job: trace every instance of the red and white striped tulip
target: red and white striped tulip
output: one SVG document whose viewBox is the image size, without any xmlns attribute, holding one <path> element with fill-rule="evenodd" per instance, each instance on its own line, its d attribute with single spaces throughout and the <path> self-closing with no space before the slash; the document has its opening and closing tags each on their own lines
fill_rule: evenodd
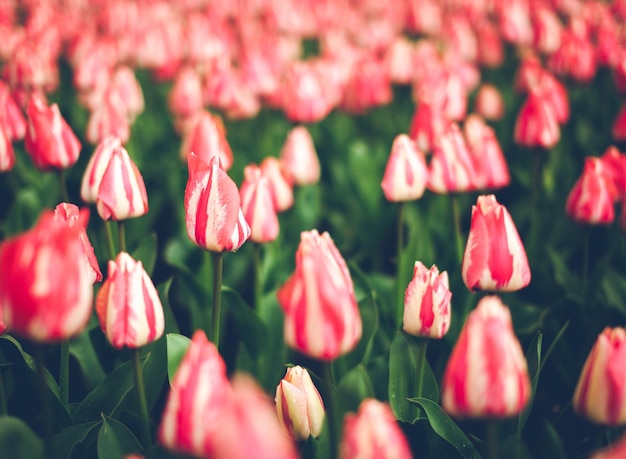
<svg viewBox="0 0 626 459">
<path fill-rule="evenodd" d="M 8 84 L 3 81 L 0 81 L 0 129 L 8 139 L 9 141 L 20 140 L 25 137 L 27 127 L 27 123 L 23 115 L 21 110 L 12 96 Z"/>
<path fill-rule="evenodd" d="M 264 176 L 260 168 L 255 165 L 248 165 L 244 170 L 244 180 L 241 186 L 240 191 L 241 206 L 243 214 L 250 228 L 250 240 L 259 243 L 267 243 L 275 240 L 279 233 L 280 227 L 274 201 L 273 191 L 268 177 Z"/>
<path fill-rule="evenodd" d="M 278 159 L 269 155 L 261 162 L 260 167 L 263 175 L 268 178 L 273 194 L 276 211 L 280 213 L 287 210 L 293 206 L 294 202 L 293 188 L 290 176 L 283 163 Z"/>
<path fill-rule="evenodd" d="M 219 157 L 213 156 L 208 164 L 193 153 L 188 156 L 189 176 L 185 192 L 184 202 L 187 234 L 191 241 L 203 249 L 216 252 L 237 251 L 250 236 L 250 228 L 241 210 L 239 192 L 236 185 L 221 167 Z"/>
<path fill-rule="evenodd" d="M 526 361 L 521 346 L 514 333 L 509 309 L 502 302 L 498 296 L 488 296 L 481 299 L 475 310 L 470 313 L 466 321 L 450 356 L 444 373 L 442 385 L 442 408 L 451 415 L 458 418 L 501 418 L 517 415 L 523 410 L 529 401 L 531 390 Z"/>
<path fill-rule="evenodd" d="M 480 87 L 476 95 L 475 104 L 475 111 L 488 120 L 496 121 L 503 118 L 505 111 L 504 102 L 501 94 L 499 90 L 496 86 L 489 83 L 483 83 Z"/>
<path fill-rule="evenodd" d="M 581 223 L 598 224 L 611 224 L 615 218 L 614 204 L 617 199 L 618 193 L 613 180 L 613 175 L 602 158 L 596 157 L 587 157 L 581 175 L 574 184 L 568 195 L 565 206 L 566 213 L 574 220 Z"/>
<path fill-rule="evenodd" d="M 221 168 L 228 171 L 232 165 L 234 160 L 232 151 L 226 137 L 226 132 L 223 124 L 221 118 L 205 110 L 194 117 L 193 126 L 188 126 L 185 132 L 181 147 L 181 156 L 186 159 L 191 152 L 208 165 L 212 157 L 217 156 L 220 160 Z"/>
<path fill-rule="evenodd" d="M 108 136 L 100 141 L 89 160 L 82 178 L 80 194 L 83 201 L 87 203 L 96 203 L 99 188 L 105 171 L 110 161 L 114 151 L 122 146 L 121 141 L 118 137 Z"/>
<path fill-rule="evenodd" d="M 65 340 L 79 334 L 86 326 L 91 315 L 93 294 L 90 270 L 84 260 L 85 252 L 79 236 L 81 229 L 80 225 L 69 226 L 56 219 L 52 211 L 44 211 L 33 229 L 4 241 L 0 246 L 0 307 L 5 325 L 10 331 L 38 342 L 52 342 Z"/>
<path fill-rule="evenodd" d="M 626 330 L 621 327 L 611 328 L 607 326 L 598 337 L 583 367 L 574 393 L 573 402 L 574 410 L 582 416 L 596 423 L 612 426 L 626 424 Z"/>
<path fill-rule="evenodd" d="M 308 185 L 318 183 L 321 173 L 319 161 L 312 138 L 308 130 L 305 126 L 300 125 L 291 129 L 281 150 L 280 159 L 294 184 L 299 185 Z"/>
<path fill-rule="evenodd" d="M 392 202 L 408 201 L 419 199 L 423 194 L 427 186 L 429 172 L 426 163 L 424 155 L 417 147 L 416 143 L 406 134 L 399 134 L 394 140 L 381 185 L 386 199 Z"/>
<path fill-rule="evenodd" d="M 404 301 L 403 330 L 407 333 L 412 335 L 440 339 L 446 334 L 450 326 L 451 312 L 450 302 L 452 294 L 449 289 L 449 284 L 447 272 L 440 273 L 434 265 L 428 270 L 421 262 L 416 261 L 414 267 L 414 274 L 405 292 Z"/>
<path fill-rule="evenodd" d="M 554 147 L 558 142 L 560 138 L 560 130 L 556 114 L 551 104 L 546 102 L 540 95 L 531 92 L 518 113 L 515 124 L 514 131 L 514 139 L 517 144 L 527 147 L 541 147 L 547 149 Z"/>
<path fill-rule="evenodd" d="M 530 283 L 531 273 L 524 247 L 514 223 L 507 209 L 502 205 L 498 203 L 494 195 L 478 196 L 476 205 L 472 209 L 471 224 L 462 264 L 462 277 L 465 284 L 471 291 L 479 290 L 492 291 L 514 291 L 522 289 Z"/>
<path fill-rule="evenodd" d="M 7 134 L 0 123 L 0 173 L 8 171 L 12 169 L 15 163 L 15 156 L 12 144 L 10 139 Z"/>
<path fill-rule="evenodd" d="M 439 143 L 439 141 L 447 127 L 449 122 L 441 109 L 426 103 L 418 103 L 416 107 L 410 124 L 409 135 L 416 143 L 419 150 L 428 153 L 432 152 Z"/>
<path fill-rule="evenodd" d="M 443 193 L 472 191 L 477 189 L 476 178 L 477 180 L 477 174 L 471 154 L 460 129 L 456 123 L 450 123 L 445 132 L 441 135 L 438 145 L 435 146 L 432 159 L 430 163 L 430 170 L 428 188 L 435 193 Z"/>
<path fill-rule="evenodd" d="M 493 129 L 484 122 L 480 115 L 474 114 L 470 114 L 466 119 L 463 128 L 464 135 L 471 154 L 474 160 L 474 164 L 476 171 L 476 187 L 479 189 L 498 189 L 509 185 L 510 181 L 510 176 L 507 163 L 497 138 Z"/>
<path fill-rule="evenodd" d="M 361 338 L 362 330 L 362 323 L 354 291 L 353 283 L 346 263 L 327 231 L 321 235 L 316 230 L 301 233 L 301 240 L 296 256 L 295 271 L 277 292 L 278 300 L 285 314 L 284 327 L 286 344 L 311 357 L 326 360 L 331 360 L 352 350 Z"/>
<path fill-rule="evenodd" d="M 611 182 L 616 191 L 615 199 L 621 202 L 626 194 L 626 154 L 621 153 L 616 146 L 609 146 L 602 155 L 601 159 L 605 167 L 609 174 Z"/>
<path fill-rule="evenodd" d="M 372 398 L 368 398 L 361 403 L 357 413 L 349 413 L 344 416 L 343 433 L 340 444 L 340 459 L 350 459 L 354 458 L 367 459 L 409 459 L 413 457 L 406 437 L 397 423 L 392 411 L 388 404 Z"/>
<path fill-rule="evenodd" d="M 111 345 L 118 349 L 125 347 L 133 349 L 144 346 L 160 338 L 164 331 L 164 315 L 163 308 L 156 289 L 150 278 L 144 269 L 141 261 L 135 261 L 127 252 L 120 252 L 114 261 L 110 260 L 108 264 L 108 276 L 98 293 L 96 299 L 96 310 L 101 327 Z"/>
</svg>

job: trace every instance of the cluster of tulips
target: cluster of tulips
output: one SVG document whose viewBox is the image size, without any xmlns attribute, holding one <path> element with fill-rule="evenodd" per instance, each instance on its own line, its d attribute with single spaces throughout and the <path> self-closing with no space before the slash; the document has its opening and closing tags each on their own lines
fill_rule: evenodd
<svg viewBox="0 0 626 459">
<path fill-rule="evenodd" d="M 601 69 L 611 72 L 615 92 L 626 92 L 626 2 L 569 0 L 406 0 L 393 2 L 325 0 L 243 0 L 238 2 L 141 0 L 0 1 L 0 180 L 12 173 L 18 161 L 30 161 L 41 174 L 57 174 L 60 204 L 42 211 L 33 228 L 14 234 L 0 233 L 0 332 L 36 349 L 53 344 L 59 348 L 58 393 L 44 390 L 50 375 L 42 351 L 36 354 L 42 416 L 34 429 L 43 437 L 41 455 L 54 458 L 55 430 L 50 424 L 50 396 L 71 412 L 70 345 L 96 321 L 110 346 L 132 360 L 138 423 L 124 431 L 139 438 L 127 459 L 180 453 L 205 458 L 293 458 L 301 456 L 356 458 L 411 458 L 416 451 L 401 425 L 403 404 L 411 398 L 439 436 L 468 458 L 480 452 L 498 458 L 497 446 L 488 441 L 473 444 L 448 417 L 491 421 L 521 416 L 531 408 L 535 387 L 504 296 L 528 287 L 532 276 L 525 247 L 510 212 L 495 196 L 514 181 L 495 124 L 505 117 L 505 97 L 495 85 L 481 81 L 481 71 L 500 69 L 510 51 L 519 58 L 512 90 L 524 98 L 515 117 L 511 141 L 540 160 L 561 141 L 561 130 L 571 118 L 566 81 L 587 85 Z M 328 232 L 310 228 L 301 232 L 293 273 L 276 287 L 284 342 L 296 360 L 269 395 L 251 375 L 227 366 L 222 305 L 223 256 L 251 242 L 258 258 L 263 246 L 279 240 L 283 213 L 296 206 L 296 187 L 319 186 L 325 170 L 309 128 L 325 120 L 335 110 L 359 116 L 392 102 L 396 86 L 408 86 L 414 109 L 411 122 L 399 127 L 379 182 L 385 199 L 398 205 L 397 298 L 384 311 L 397 338 L 413 340 L 419 350 L 416 392 L 383 395 L 387 390 L 373 390 L 359 401 L 357 410 L 338 418 L 333 363 L 346 356 L 375 335 L 365 336 L 363 314 L 349 265 Z M 168 356 L 168 365 L 177 359 L 159 411 L 151 408 L 146 399 L 141 350 L 164 337 L 171 316 L 144 265 L 127 247 L 126 226 L 149 212 L 149 194 L 143 176 L 126 147 L 146 107 L 138 72 L 168 88 L 166 109 L 180 141 L 180 151 L 170 152 L 188 166 L 186 189 L 180 197 L 187 237 L 196 247 L 211 254 L 213 282 L 202 323 L 195 324 L 181 356 Z M 405 285 L 403 206 L 422 198 L 426 192 L 450 196 L 454 208 L 457 267 L 467 290 L 480 298 L 473 310 L 453 309 L 448 272 L 412 259 L 413 278 Z M 626 330 L 608 324 L 589 353 L 572 396 L 572 407 L 582 417 L 611 428 L 626 423 Z M 589 155 L 561 210 L 581 225 L 610 225 L 616 220 L 615 206 L 626 206 L 626 156 L 615 146 L 626 139 L 626 105 L 614 117 L 611 142 L 601 156 Z M 265 110 L 277 110 L 292 124 L 277 155 L 245 166 L 239 186 L 228 174 L 237 164 L 222 118 L 240 120 L 263 116 Z M 424 389 L 430 371 L 425 346 L 446 336 L 453 320 L 463 324 L 441 371 L 441 395 L 432 401 Z M 53 99 L 65 69 L 85 118 L 85 132 L 76 132 Z M 88 235 L 90 206 L 95 207 L 106 235 L 107 255 L 95 251 Z M 66 173 L 79 163 L 84 141 L 94 146 L 78 190 L 67 190 Z M 478 193 L 465 237 L 456 205 L 460 193 Z M 442 411 L 435 415 L 453 424 L 460 443 L 435 427 L 431 403 Z M 596 459 L 626 456 L 626 438 L 595 454 Z M 266 298 L 256 272 L 251 313 L 255 318 Z M 2 368 L 0 363 L 0 416 L 9 417 Z M 388 351 L 398 341 L 380 337 L 389 374 Z M 626 211 L 622 208 L 619 226 L 626 231 Z M 100 269 L 103 259 L 108 259 L 106 276 Z M 81 208 L 69 198 L 80 195 Z"/>
</svg>

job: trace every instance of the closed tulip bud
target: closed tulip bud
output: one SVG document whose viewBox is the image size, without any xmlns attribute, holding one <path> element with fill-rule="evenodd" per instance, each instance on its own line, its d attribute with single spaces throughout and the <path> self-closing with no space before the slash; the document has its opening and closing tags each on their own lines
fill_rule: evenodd
<svg viewBox="0 0 626 459">
<path fill-rule="evenodd" d="M 329 97 L 321 76 L 312 63 L 301 61 L 294 61 L 286 71 L 283 89 L 282 101 L 285 114 L 288 119 L 295 122 L 314 122 L 319 121 L 327 116 L 333 108 L 333 102 Z"/>
<path fill-rule="evenodd" d="M 357 413 L 349 413 L 344 416 L 343 434 L 340 444 L 340 459 L 358 458 L 363 459 L 411 459 L 412 455 L 406 438 L 397 423 L 389 405 L 375 399 L 369 398 L 362 402 Z"/>
<path fill-rule="evenodd" d="M 612 328 L 606 327 L 598 337 L 583 367 L 574 393 L 573 402 L 574 410 L 582 416 L 596 423 L 612 426 L 626 424 L 626 330 L 620 327 Z"/>
<path fill-rule="evenodd" d="M 600 157 L 586 157 L 582 174 L 574 184 L 567 198 L 565 209 L 567 214 L 574 220 L 582 223 L 597 224 L 611 224 L 615 218 L 614 203 L 617 197 L 617 191 L 613 182 L 611 172 Z"/>
<path fill-rule="evenodd" d="M 497 202 L 494 195 L 485 195 L 477 197 L 477 203 L 472 209 L 471 224 L 462 264 L 462 277 L 465 284 L 471 291 L 477 290 L 496 291 L 515 291 L 523 288 L 530 283 L 531 275 L 525 250 L 514 223 L 507 209 Z"/>
<path fill-rule="evenodd" d="M 328 233 L 319 234 L 316 230 L 301 233 L 301 240 L 296 256 L 296 265 L 294 273 L 277 292 L 278 300 L 285 314 L 284 327 L 286 344 L 307 355 L 318 359 L 331 360 L 352 350 L 361 338 L 362 324 L 351 277 L 345 262 Z"/>
<path fill-rule="evenodd" d="M 465 121 L 463 131 L 470 151 L 473 158 L 476 171 L 476 185 L 478 189 L 497 189 L 509 185 L 510 181 L 510 177 L 507 163 L 497 138 L 493 129 L 485 123 L 483 119 L 477 114 L 469 114 Z"/>
<path fill-rule="evenodd" d="M 387 200 L 394 202 L 415 200 L 420 198 L 425 191 L 428 180 L 428 170 L 424 156 L 422 152 L 418 150 L 417 146 L 406 134 L 399 134 L 394 140 L 381 185 L 385 196 Z"/>
<path fill-rule="evenodd" d="M 81 148 L 80 142 L 70 127 L 62 117 L 57 104 L 48 107 L 41 96 L 32 96 L 29 101 L 27 110 L 28 122 L 28 127 L 25 138 L 25 148 L 31 157 L 36 167 L 43 170 L 70 168 L 77 161 Z"/>
<path fill-rule="evenodd" d="M 124 110 L 129 122 L 133 123 L 137 116 L 143 112 L 145 104 L 143 95 L 140 84 L 136 78 L 135 73 L 128 65 L 122 65 L 117 67 L 112 76 L 111 85 L 113 91 L 119 95 L 123 103 Z"/>
<path fill-rule="evenodd" d="M 244 181 L 241 186 L 240 191 L 241 206 L 243 214 L 250 228 L 250 239 L 255 242 L 260 243 L 267 243 L 275 240 L 279 232 L 279 223 L 274 201 L 271 185 L 268 178 L 263 175 L 259 167 L 255 165 L 249 165 L 244 170 Z"/>
<path fill-rule="evenodd" d="M 120 146 L 114 149 L 101 179 L 96 198 L 96 204 L 98 213 L 102 219 L 107 220 L 112 219 L 116 221 L 142 216 L 148 212 L 148 198 L 143 178 L 137 167 L 130 157 L 126 149 Z"/>
<path fill-rule="evenodd" d="M 523 411 L 529 400 L 531 390 L 526 361 L 521 346 L 514 333 L 510 312 L 497 296 L 487 296 L 480 300 L 475 310 L 469 314 L 450 356 L 444 373 L 442 385 L 442 406 L 449 414 L 458 418 L 500 418 L 514 416 Z"/>
<path fill-rule="evenodd" d="M 505 110 L 504 103 L 501 93 L 496 86 L 488 83 L 484 83 L 480 87 L 476 95 L 475 106 L 475 111 L 486 119 L 496 121 L 502 119 Z"/>
<path fill-rule="evenodd" d="M 86 230 L 89 218 L 89 209 L 86 208 L 80 209 L 76 205 L 68 203 L 62 203 L 56 206 L 54 213 L 56 220 L 64 222 L 68 226 L 72 227 L 78 225 L 79 229 L 79 237 L 84 249 L 84 259 L 89 270 L 92 283 L 101 281 L 103 277 L 92 245 L 89 240 Z"/>
<path fill-rule="evenodd" d="M 80 194 L 83 202 L 95 204 L 97 199 L 98 191 L 105 171 L 113 155 L 114 150 L 122 146 L 120 138 L 112 136 L 108 136 L 100 141 L 89 160 L 82 178 Z"/>
<path fill-rule="evenodd" d="M 319 161 L 311 135 L 305 126 L 295 126 L 289 133 L 280 153 L 280 159 L 289 175 L 296 185 L 308 185 L 318 183 L 321 174 Z"/>
<path fill-rule="evenodd" d="M 186 118 L 194 115 L 202 111 L 203 107 L 202 88 L 201 78 L 196 69 L 191 66 L 183 66 L 178 72 L 171 90 L 168 97 L 168 105 L 171 113 L 176 117 Z"/>
<path fill-rule="evenodd" d="M 277 158 L 269 156 L 261 162 L 260 167 L 263 175 L 268 178 L 274 200 L 275 207 L 277 212 L 282 212 L 292 207 L 294 202 L 293 189 L 290 177 L 283 163 Z"/>
<path fill-rule="evenodd" d="M 449 122 L 441 109 L 426 103 L 418 103 L 412 118 L 410 126 L 409 135 L 416 143 L 419 150 L 428 153 L 432 152 L 435 147 L 438 143 Z"/>
<path fill-rule="evenodd" d="M 602 162 L 606 169 L 610 177 L 610 179 L 616 191 L 615 199 L 618 201 L 622 201 L 626 193 L 626 155 L 622 153 L 614 146 L 610 146 L 605 151 L 601 157 Z"/>
<path fill-rule="evenodd" d="M 514 138 L 515 142 L 522 146 L 529 147 L 541 147 L 547 149 L 554 147 L 558 142 L 560 138 L 560 130 L 556 115 L 551 104 L 547 103 L 543 98 L 536 94 L 531 93 L 520 109 L 516 119 L 514 130 Z"/>
<path fill-rule="evenodd" d="M 439 143 L 434 150 L 432 159 L 430 163 L 430 172 L 428 186 L 430 190 L 436 193 L 461 192 L 476 190 L 476 185 L 477 173 L 469 150 L 461 131 L 459 127 L 456 123 L 451 123 L 448 128 L 440 138 Z"/>
<path fill-rule="evenodd" d="M 622 141 L 626 140 L 626 104 L 623 104 L 620 108 L 612 125 L 612 135 L 614 140 L 618 141 Z"/>
<path fill-rule="evenodd" d="M 305 440 L 312 436 L 316 438 L 321 434 L 325 416 L 324 404 L 307 370 L 299 366 L 289 367 L 285 376 L 277 386 L 275 399 L 278 418 L 285 431 L 296 440 Z"/>
<path fill-rule="evenodd" d="M 120 252 L 117 256 L 115 261 L 111 260 L 108 265 L 108 276 L 98 293 L 96 300 L 96 309 L 101 327 L 111 345 L 115 348 L 127 347 L 132 349 L 144 346 L 160 338 L 164 330 L 164 311 L 157 292 L 150 278 L 144 269 L 141 261 L 135 261 L 128 253 Z"/>
<path fill-rule="evenodd" d="M 5 136 L 9 141 L 20 140 L 24 138 L 26 132 L 27 124 L 21 110 L 12 96 L 9 87 L 4 81 L 0 81 L 0 131 L 3 131 Z"/>
<path fill-rule="evenodd" d="M 119 93 L 110 88 L 104 94 L 90 115 L 88 122 L 85 136 L 87 141 L 92 144 L 97 144 L 107 136 L 114 136 L 119 138 L 122 143 L 126 143 L 130 137 L 130 125 L 125 104 Z"/>
<path fill-rule="evenodd" d="M 232 251 L 237 251 L 250 236 L 250 228 L 241 210 L 239 193 L 236 185 L 221 167 L 219 158 L 214 156 L 208 164 L 203 161 L 192 152 L 188 158 L 189 176 L 185 192 L 184 202 L 187 234 L 191 241 L 203 249 L 217 252 Z"/>
<path fill-rule="evenodd" d="M 210 447 L 211 439 L 217 435 L 220 430 L 227 412 L 231 409 L 233 397 L 232 388 L 227 378 L 225 364 L 215 345 L 208 341 L 203 331 L 198 330 L 194 334 L 173 379 L 158 433 L 159 442 L 168 449 L 201 457 L 205 457 L 212 452 Z"/>
<path fill-rule="evenodd" d="M 414 266 L 414 275 L 405 292 L 404 303 L 403 330 L 407 333 L 413 335 L 441 339 L 449 330 L 451 313 L 450 300 L 452 295 L 449 289 L 448 275 L 445 271 L 440 274 L 436 266 L 427 269 L 421 262 L 417 261 Z"/>
<path fill-rule="evenodd" d="M 39 342 L 49 342 L 65 340 L 79 334 L 86 326 L 92 311 L 92 291 L 91 274 L 84 260 L 85 254 L 79 235 L 81 229 L 79 225 L 69 226 L 56 220 L 52 211 L 45 211 L 33 229 L 15 237 L 4 241 L 0 248 L 0 306 L 6 327 L 13 332 Z"/>
<path fill-rule="evenodd" d="M 203 111 L 195 117 L 194 126 L 187 129 L 181 147 L 181 154 L 184 158 L 188 158 L 188 154 L 192 152 L 205 163 L 208 164 L 213 156 L 217 156 L 220 160 L 221 168 L 228 172 L 233 162 L 233 156 L 232 151 L 226 137 L 226 131 L 220 118 L 211 114 L 207 111 Z"/>
</svg>

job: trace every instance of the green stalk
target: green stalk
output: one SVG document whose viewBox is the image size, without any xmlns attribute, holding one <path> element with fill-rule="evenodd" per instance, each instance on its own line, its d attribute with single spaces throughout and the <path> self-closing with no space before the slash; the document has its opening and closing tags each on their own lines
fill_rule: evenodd
<svg viewBox="0 0 626 459">
<path fill-rule="evenodd" d="M 587 291 L 589 268 L 589 257 L 590 235 L 590 229 L 588 225 L 584 229 L 584 236 L 583 261 L 582 284 L 582 298 L 583 302 L 587 303 Z"/>
<path fill-rule="evenodd" d="M 149 415 L 143 377 L 143 369 L 141 364 L 140 349 L 133 349 L 133 370 L 135 385 L 135 389 L 140 410 L 141 426 L 141 434 L 142 442 L 145 448 L 148 448 L 152 443 Z"/>
<path fill-rule="evenodd" d="M 2 369 L 0 366 L 0 417 L 8 415 L 8 411 L 6 398 L 6 394 L 3 380 L 2 375 Z"/>
<path fill-rule="evenodd" d="M 43 414 L 44 457 L 46 459 L 50 459 L 52 452 L 52 439 L 53 425 L 51 401 L 50 401 L 47 390 L 46 377 L 44 361 L 43 344 L 39 343 L 35 343 L 35 359 L 39 393 Z"/>
<path fill-rule="evenodd" d="M 398 205 L 397 240 L 397 247 L 396 252 L 397 256 L 396 287 L 396 328 L 401 329 L 402 325 L 404 309 L 404 293 L 405 287 L 402 282 L 403 276 L 402 270 L 404 267 L 402 253 L 404 245 L 404 230 L 403 226 L 404 214 L 404 202 L 399 202 Z"/>
<path fill-rule="evenodd" d="M 126 252 L 126 245 L 125 228 L 124 221 L 119 221 L 117 222 L 118 230 L 118 244 L 120 252 Z"/>
<path fill-rule="evenodd" d="M 261 244 L 254 242 L 253 245 L 253 253 L 254 287 L 254 292 L 253 309 L 259 311 L 262 295 L 262 289 L 261 266 Z"/>
<path fill-rule="evenodd" d="M 459 207 L 458 196 L 455 192 L 450 195 L 451 205 L 451 209 L 453 218 L 453 222 L 455 230 L 455 237 L 457 253 L 457 260 L 460 266 L 462 263 L 464 251 L 463 237 L 461 228 L 460 217 L 460 212 Z"/>
<path fill-rule="evenodd" d="M 325 407 L 325 414 L 326 424 L 328 431 L 329 455 L 329 459 L 337 459 L 338 445 L 336 435 L 335 414 L 335 410 L 333 398 L 333 380 L 332 361 L 324 362 L 324 379 L 323 379 L 326 397 L 324 401 Z"/>
<path fill-rule="evenodd" d="M 498 459 L 498 437 L 497 426 L 498 428 L 497 420 L 491 419 L 487 420 L 486 433 L 486 459 Z"/>
<path fill-rule="evenodd" d="M 69 339 L 61 341 L 60 354 L 60 360 L 59 383 L 59 394 L 61 402 L 63 403 L 66 408 L 69 404 L 69 359 L 70 343 Z"/>
<path fill-rule="evenodd" d="M 223 252 L 211 252 L 213 264 L 213 301 L 211 317 L 211 332 L 209 338 L 219 349 L 220 333 L 221 303 L 221 293 L 223 269 Z"/>
<path fill-rule="evenodd" d="M 114 240 L 112 232 L 112 226 L 111 228 L 112 222 L 110 221 L 104 221 L 107 239 L 111 260 L 115 260 L 117 253 L 117 251 L 115 247 Z"/>
<path fill-rule="evenodd" d="M 57 175 L 59 183 L 59 187 L 61 196 L 61 200 L 64 202 L 69 203 L 69 196 L 66 184 L 64 169 L 60 169 L 57 171 Z"/>
<path fill-rule="evenodd" d="M 417 357 L 417 390 L 416 397 L 423 397 L 424 376 L 427 357 L 426 359 L 428 340 L 423 338 L 418 338 Z"/>
</svg>

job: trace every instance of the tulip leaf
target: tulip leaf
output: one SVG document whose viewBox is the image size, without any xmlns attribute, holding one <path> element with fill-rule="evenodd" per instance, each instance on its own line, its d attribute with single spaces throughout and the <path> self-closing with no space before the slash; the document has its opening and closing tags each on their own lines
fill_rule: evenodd
<svg viewBox="0 0 626 459">
<path fill-rule="evenodd" d="M 102 417 L 103 421 L 98 434 L 97 448 L 99 459 L 117 459 L 122 458 L 127 454 L 142 452 L 142 448 L 139 442 L 132 432 L 122 423 L 114 419 L 103 415 Z"/>
<path fill-rule="evenodd" d="M 70 342 L 70 353 L 78 361 L 83 377 L 85 386 L 87 390 L 91 390 L 99 384 L 106 376 L 93 345 L 89 333 L 81 333 Z"/>
<path fill-rule="evenodd" d="M 531 383 L 531 390 L 530 399 L 524 411 L 519 414 L 517 431 L 519 436 L 521 435 L 533 405 L 541 368 L 541 355 L 543 334 L 538 330 L 529 346 L 526 356 L 527 365 L 529 374 L 533 375 Z"/>
<path fill-rule="evenodd" d="M 222 286 L 223 299 L 227 306 L 227 311 L 235 326 L 235 331 L 239 336 L 251 357 L 256 358 L 263 352 L 265 343 L 267 342 L 268 331 L 265 323 L 261 320 L 257 314 L 243 299 L 236 291 L 229 287 Z"/>
<path fill-rule="evenodd" d="M 31 189 L 23 189 L 18 192 L 13 205 L 8 215 L 3 229 L 6 236 L 13 236 L 22 232 L 34 226 L 42 207 L 40 200 L 36 192 Z"/>
<path fill-rule="evenodd" d="M 144 237 L 139 245 L 131 254 L 134 259 L 141 262 L 145 271 L 150 275 L 152 274 L 156 260 L 157 252 L 157 237 L 155 233 L 151 233 L 146 237 Z"/>
<path fill-rule="evenodd" d="M 423 380 L 420 387 L 419 376 L 420 360 L 424 354 L 420 353 L 420 346 L 425 346 L 428 342 L 422 339 L 420 344 L 415 338 L 398 331 L 392 342 L 389 353 L 389 379 L 388 392 L 390 405 L 397 419 L 404 422 L 414 423 L 419 418 L 421 413 L 418 407 L 408 402 L 408 398 L 419 396 L 434 400 L 439 400 L 439 390 L 437 382 L 427 360 L 423 361 Z"/>
<path fill-rule="evenodd" d="M 14 459 L 31 459 L 44 457 L 44 446 L 42 441 L 38 435 L 21 419 L 11 416 L 0 416 L 0 451 L 2 451 L 2 457 Z"/>
<path fill-rule="evenodd" d="M 186 336 L 174 333 L 169 333 L 166 335 L 167 345 L 167 359 L 168 377 L 171 386 L 171 384 L 178 368 L 185 353 L 191 342 L 191 340 Z"/>
<path fill-rule="evenodd" d="M 94 421 L 86 423 L 80 424 L 68 428 L 55 435 L 52 440 L 53 456 L 56 459 L 64 459 L 72 457 L 76 447 L 87 440 L 87 439 L 101 423 L 100 421 Z"/>
<path fill-rule="evenodd" d="M 473 444 L 469 439 L 457 425 L 443 410 L 439 405 L 431 400 L 424 398 L 413 398 L 408 401 L 422 408 L 426 414 L 426 416 L 434 432 L 455 448 L 464 459 L 482 459 L 481 455 Z"/>
</svg>

